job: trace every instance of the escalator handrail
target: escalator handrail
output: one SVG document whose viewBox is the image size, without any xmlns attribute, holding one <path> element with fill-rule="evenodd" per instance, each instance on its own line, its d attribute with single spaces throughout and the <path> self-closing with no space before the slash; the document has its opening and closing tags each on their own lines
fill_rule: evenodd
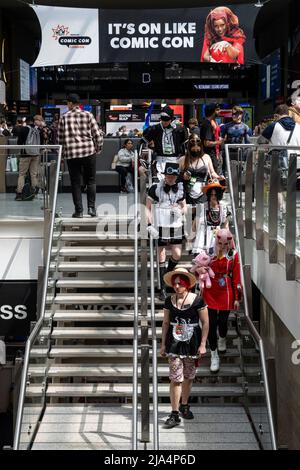
<svg viewBox="0 0 300 470">
<path fill-rule="evenodd" d="M 18 451 L 20 442 L 22 420 L 23 416 L 26 387 L 27 378 L 30 354 L 31 348 L 43 324 L 44 319 L 48 284 L 48 276 L 50 268 L 51 252 L 53 237 L 55 218 L 55 211 L 57 202 L 58 184 L 61 163 L 62 147 L 61 145 L 43 145 L 42 148 L 49 148 L 58 149 L 58 155 L 54 189 L 53 204 L 50 225 L 48 246 L 47 249 L 47 255 L 44 276 L 41 309 L 41 314 L 37 322 L 26 343 L 23 368 L 20 388 L 15 432 L 14 436 L 13 449 Z M 27 146 L 30 147 L 39 147 L 36 145 L 34 146 Z M 20 148 L 20 145 L 15 148 Z"/>
<path fill-rule="evenodd" d="M 253 323 L 249 314 L 247 295 L 244 295 L 245 316 L 249 329 L 258 344 L 262 368 L 263 381 L 266 397 L 268 416 L 271 438 L 272 449 L 277 451 L 277 446 L 275 432 L 271 403 L 268 380 L 263 342 Z M 230 162 L 229 148 L 257 148 L 257 145 L 245 144 L 241 145 L 235 144 L 226 144 L 225 147 L 226 160 L 231 199 L 233 217 L 236 235 L 236 245 L 240 256 L 240 239 L 237 221 L 233 187 Z M 243 264 L 241 261 L 240 266 L 240 270 L 242 285 L 246 288 L 243 269 Z"/>
</svg>

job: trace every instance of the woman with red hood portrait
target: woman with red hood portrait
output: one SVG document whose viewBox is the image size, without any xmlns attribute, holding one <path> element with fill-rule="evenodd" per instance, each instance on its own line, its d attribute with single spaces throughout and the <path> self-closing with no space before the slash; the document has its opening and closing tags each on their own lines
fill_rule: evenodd
<svg viewBox="0 0 300 470">
<path fill-rule="evenodd" d="M 205 35 L 201 58 L 201 62 L 210 62 L 229 63 L 244 64 L 244 45 L 246 37 L 243 31 L 239 26 L 239 21 L 237 16 L 227 7 L 218 7 L 211 11 L 207 17 L 205 27 Z"/>
</svg>

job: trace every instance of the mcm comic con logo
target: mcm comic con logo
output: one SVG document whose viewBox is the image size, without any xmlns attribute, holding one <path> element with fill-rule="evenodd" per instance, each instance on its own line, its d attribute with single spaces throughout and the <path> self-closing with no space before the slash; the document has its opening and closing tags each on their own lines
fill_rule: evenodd
<svg viewBox="0 0 300 470">
<path fill-rule="evenodd" d="M 79 34 L 71 34 L 69 26 L 60 25 L 56 25 L 58 26 L 52 29 L 53 33 L 52 37 L 57 41 L 58 41 L 60 45 L 65 46 L 69 48 L 84 48 L 89 45 L 90 45 L 92 41 L 91 37 L 78 35 Z"/>
</svg>

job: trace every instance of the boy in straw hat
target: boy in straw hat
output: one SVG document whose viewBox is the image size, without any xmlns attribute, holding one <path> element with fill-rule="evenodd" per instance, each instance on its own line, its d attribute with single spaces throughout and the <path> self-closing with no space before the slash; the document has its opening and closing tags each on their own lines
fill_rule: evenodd
<svg viewBox="0 0 300 470">
<path fill-rule="evenodd" d="M 190 409 L 188 402 L 192 386 L 196 373 L 196 362 L 202 355 L 206 353 L 206 342 L 209 328 L 208 311 L 203 299 L 190 291 L 196 285 L 196 278 L 184 268 L 179 268 L 165 274 L 164 279 L 165 283 L 174 289 L 175 294 L 170 296 L 165 300 L 164 311 L 164 318 L 162 328 L 162 337 L 160 353 L 163 357 L 168 355 L 169 361 L 170 395 L 172 410 L 165 423 L 165 428 L 172 428 L 180 424 L 179 412 L 184 419 L 193 419 L 194 417 Z M 202 329 L 200 328 L 199 320 L 201 321 Z"/>
<path fill-rule="evenodd" d="M 160 297 L 164 300 L 166 296 L 163 279 L 163 277 L 166 271 L 172 271 L 176 266 L 181 257 L 182 252 L 183 232 L 183 215 L 187 209 L 185 198 L 185 194 L 182 182 L 177 182 L 179 174 L 179 164 L 167 162 L 165 166 L 164 179 L 158 183 L 151 186 L 149 190 L 146 206 L 147 210 L 148 231 L 154 238 L 158 238 L 158 249 L 160 268 L 160 272 L 161 290 Z M 166 246 L 171 246 L 171 256 L 166 270 Z"/>
</svg>

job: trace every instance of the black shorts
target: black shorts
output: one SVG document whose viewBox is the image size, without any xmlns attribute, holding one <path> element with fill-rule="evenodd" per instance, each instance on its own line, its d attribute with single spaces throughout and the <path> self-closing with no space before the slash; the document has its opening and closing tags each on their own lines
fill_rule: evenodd
<svg viewBox="0 0 300 470">
<path fill-rule="evenodd" d="M 178 245 L 182 245 L 184 238 L 183 236 L 182 238 L 178 238 L 164 239 L 158 239 L 158 246 Z"/>
</svg>

